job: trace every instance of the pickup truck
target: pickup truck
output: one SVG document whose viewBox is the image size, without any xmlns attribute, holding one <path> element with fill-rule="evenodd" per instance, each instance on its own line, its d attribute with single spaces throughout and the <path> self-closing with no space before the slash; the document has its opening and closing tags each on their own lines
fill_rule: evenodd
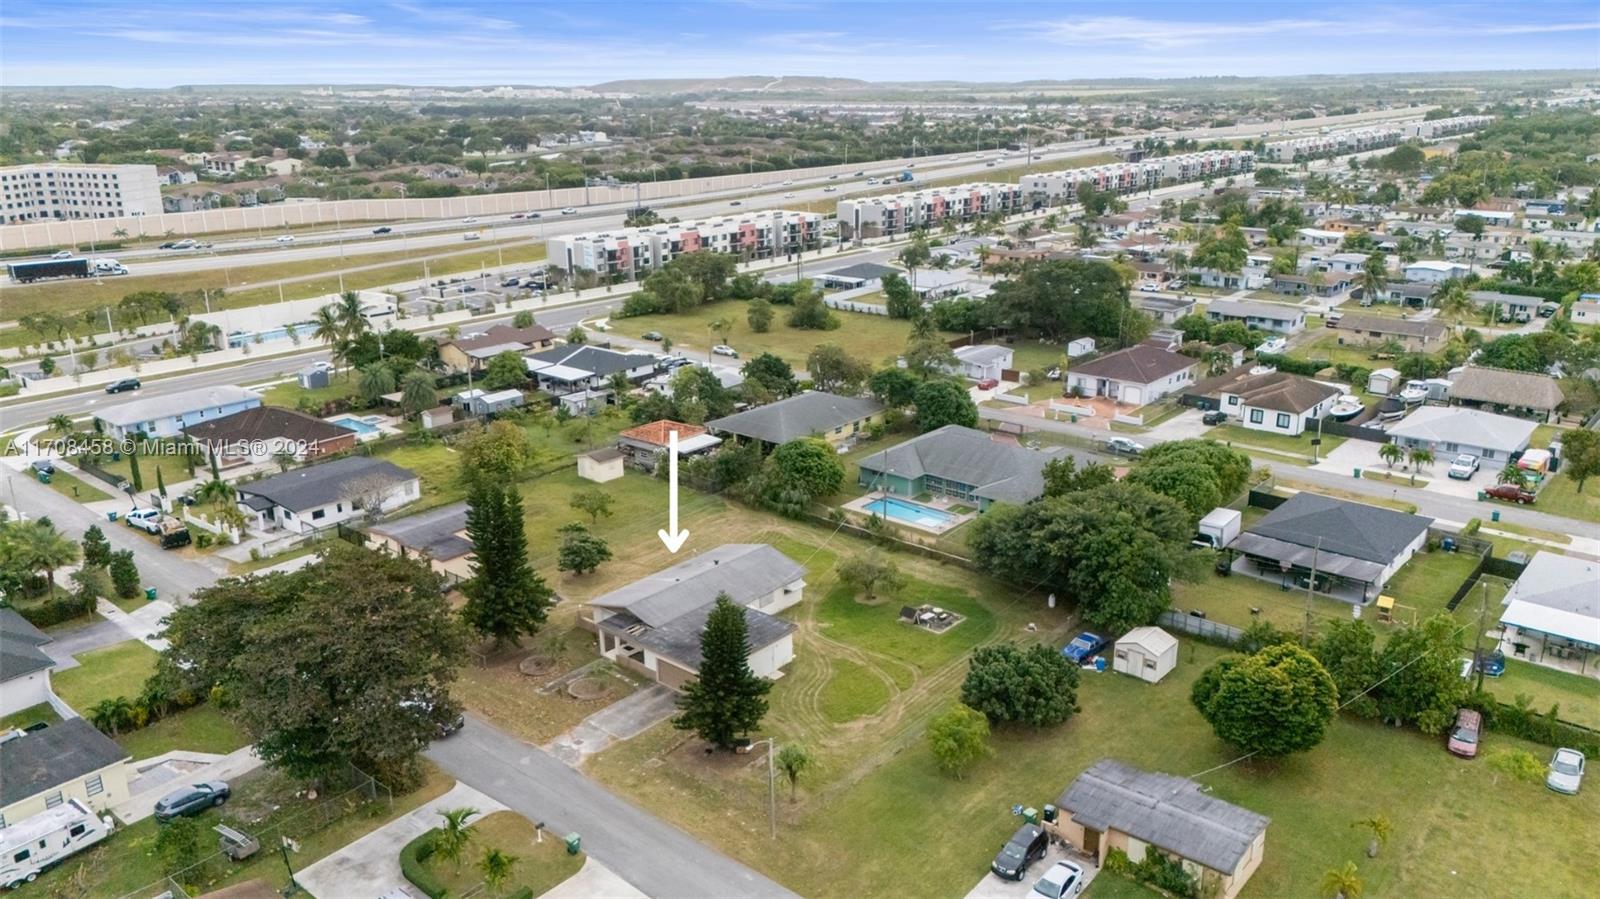
<svg viewBox="0 0 1600 899">
<path fill-rule="evenodd" d="M 137 509 L 128 513 L 124 516 L 124 520 L 127 525 L 152 534 L 159 534 L 161 530 L 161 521 L 164 515 L 159 509 L 150 508 L 146 509 Z"/>
</svg>

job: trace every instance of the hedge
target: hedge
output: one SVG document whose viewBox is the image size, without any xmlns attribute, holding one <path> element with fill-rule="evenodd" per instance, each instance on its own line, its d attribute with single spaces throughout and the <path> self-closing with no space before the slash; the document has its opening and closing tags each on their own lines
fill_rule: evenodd
<svg viewBox="0 0 1600 899">
<path fill-rule="evenodd" d="M 1483 714 L 1485 727 L 1492 732 L 1504 734 L 1554 748 L 1565 747 L 1577 749 L 1589 758 L 1600 757 L 1600 732 L 1564 721 L 1559 719 L 1559 707 L 1554 707 L 1545 713 L 1536 712 L 1523 696 L 1518 696 L 1516 703 L 1504 703 L 1488 692 L 1470 694 L 1463 702 L 1463 706 L 1476 709 Z"/>
<path fill-rule="evenodd" d="M 20 607 L 12 607 L 24 618 L 36 627 L 44 628 L 85 617 L 90 614 L 93 608 L 86 608 L 82 601 L 74 597 L 50 599 Z"/>
<path fill-rule="evenodd" d="M 1258 353 L 1254 359 L 1258 364 L 1271 365 L 1284 372 L 1305 376 L 1313 376 L 1322 370 L 1332 365 L 1331 361 L 1324 359 L 1302 360 L 1279 354 Z"/>
<path fill-rule="evenodd" d="M 431 828 L 405 845 L 399 855 L 401 870 L 406 879 L 432 899 L 445 899 L 449 894 L 448 888 L 438 882 L 429 870 L 426 863 L 433 854 L 435 837 L 440 833 L 440 828 Z M 524 886 L 508 894 L 504 899 L 533 899 L 532 888 Z"/>
</svg>

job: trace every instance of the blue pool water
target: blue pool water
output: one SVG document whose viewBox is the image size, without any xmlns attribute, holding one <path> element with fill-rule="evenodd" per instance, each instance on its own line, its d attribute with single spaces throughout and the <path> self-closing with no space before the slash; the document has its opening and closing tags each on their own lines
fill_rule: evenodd
<svg viewBox="0 0 1600 899">
<path fill-rule="evenodd" d="M 379 428 L 353 416 L 343 416 L 329 419 L 329 422 L 343 428 L 353 431 L 362 436 L 377 433 Z"/>
<path fill-rule="evenodd" d="M 948 526 L 957 516 L 933 508 L 891 497 L 876 499 L 864 507 L 868 512 L 889 519 L 925 528 L 936 529 Z"/>
</svg>

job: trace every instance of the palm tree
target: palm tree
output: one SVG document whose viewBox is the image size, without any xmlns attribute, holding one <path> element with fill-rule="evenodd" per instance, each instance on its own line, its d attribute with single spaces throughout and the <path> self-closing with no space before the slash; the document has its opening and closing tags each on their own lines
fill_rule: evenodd
<svg viewBox="0 0 1600 899">
<path fill-rule="evenodd" d="M 124 228 L 118 227 L 112 232 L 114 238 L 121 239 L 128 237 L 130 233 Z"/>
<path fill-rule="evenodd" d="M 426 372 L 419 370 L 414 370 L 407 373 L 401 383 L 401 396 L 400 407 L 406 415 L 416 415 L 433 407 L 438 401 L 434 377 Z"/>
<path fill-rule="evenodd" d="M 461 807 L 440 812 L 444 822 L 435 835 L 433 841 L 433 851 L 435 855 L 445 860 L 454 862 L 455 870 L 459 872 L 461 864 L 461 857 L 467 845 L 475 835 L 475 825 L 469 824 L 468 820 L 480 813 L 476 808 Z"/>
<path fill-rule="evenodd" d="M 279 468 L 281 472 L 287 472 L 293 465 L 295 461 L 295 454 L 287 450 L 281 450 L 273 454 L 273 461 Z"/>
<path fill-rule="evenodd" d="M 394 391 L 396 386 L 393 370 L 387 365 L 381 362 L 373 362 L 361 368 L 358 389 L 361 398 L 369 405 L 376 405 L 383 396 Z"/>
<path fill-rule="evenodd" d="M 353 291 L 347 291 L 341 295 L 335 306 L 336 314 L 346 339 L 353 339 L 371 328 L 371 325 L 363 313 L 363 308 L 358 294 Z"/>
<path fill-rule="evenodd" d="M 490 847 L 485 850 L 479 864 L 479 868 L 490 891 L 494 896 L 499 896 L 505 883 L 510 877 L 519 860 L 518 856 L 508 854 L 497 848 Z"/>
<path fill-rule="evenodd" d="M 1232 357 L 1226 352 L 1217 348 L 1212 348 L 1207 350 L 1203 357 L 1206 367 L 1208 377 L 1219 375 L 1227 371 L 1232 361 Z"/>
<path fill-rule="evenodd" d="M 1497 475 L 1497 484 L 1514 484 L 1520 487 L 1524 485 L 1524 481 L 1522 473 L 1516 462 L 1509 460 Z"/>
<path fill-rule="evenodd" d="M 1381 253 L 1372 253 L 1368 258 L 1363 268 L 1360 280 L 1364 300 L 1374 302 L 1388 283 L 1386 263 Z"/>
<path fill-rule="evenodd" d="M 132 703 L 123 695 L 103 700 L 91 707 L 89 717 L 90 723 L 100 730 L 114 737 L 131 722 L 133 715 Z"/>
<path fill-rule="evenodd" d="M 1398 444 L 1390 443 L 1386 443 L 1381 446 L 1378 452 L 1379 456 L 1386 462 L 1391 471 L 1395 463 L 1400 461 L 1405 457 L 1405 452 Z"/>
<path fill-rule="evenodd" d="M 4 532 L 5 554 L 24 571 L 45 571 L 52 595 L 56 587 L 55 573 L 60 568 L 77 561 L 80 556 L 79 544 L 61 535 L 48 521 L 36 520 L 15 523 Z"/>
<path fill-rule="evenodd" d="M 1321 883 L 1323 894 L 1338 899 L 1359 899 L 1364 889 L 1355 863 L 1347 861 L 1343 867 L 1325 871 Z"/>
<path fill-rule="evenodd" d="M 59 436 L 66 436 L 72 433 L 74 429 L 74 424 L 72 418 L 65 414 L 57 414 L 49 418 L 47 422 L 49 428 Z"/>
<path fill-rule="evenodd" d="M 1353 828 L 1365 828 L 1371 831 L 1372 837 L 1367 849 L 1367 854 L 1370 859 L 1377 857 L 1380 847 L 1386 844 L 1392 832 L 1392 825 L 1389 819 L 1383 813 L 1366 818 L 1351 823 Z"/>
<path fill-rule="evenodd" d="M 1414 485 L 1417 471 L 1426 465 L 1430 465 L 1435 461 L 1432 451 L 1424 447 L 1414 447 L 1408 451 L 1408 460 L 1412 466 L 1411 481 Z"/>
</svg>

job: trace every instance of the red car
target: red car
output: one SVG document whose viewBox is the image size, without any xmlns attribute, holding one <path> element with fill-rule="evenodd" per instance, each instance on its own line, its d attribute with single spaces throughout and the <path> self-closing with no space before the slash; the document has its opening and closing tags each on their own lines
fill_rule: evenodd
<svg viewBox="0 0 1600 899">
<path fill-rule="evenodd" d="M 1516 484 L 1499 484 L 1486 489 L 1486 494 L 1492 498 L 1523 504 L 1534 504 L 1537 495 Z"/>
<path fill-rule="evenodd" d="M 981 390 L 989 390 L 998 387 L 999 381 L 993 378 L 986 378 L 977 382 L 977 388 Z"/>
</svg>

